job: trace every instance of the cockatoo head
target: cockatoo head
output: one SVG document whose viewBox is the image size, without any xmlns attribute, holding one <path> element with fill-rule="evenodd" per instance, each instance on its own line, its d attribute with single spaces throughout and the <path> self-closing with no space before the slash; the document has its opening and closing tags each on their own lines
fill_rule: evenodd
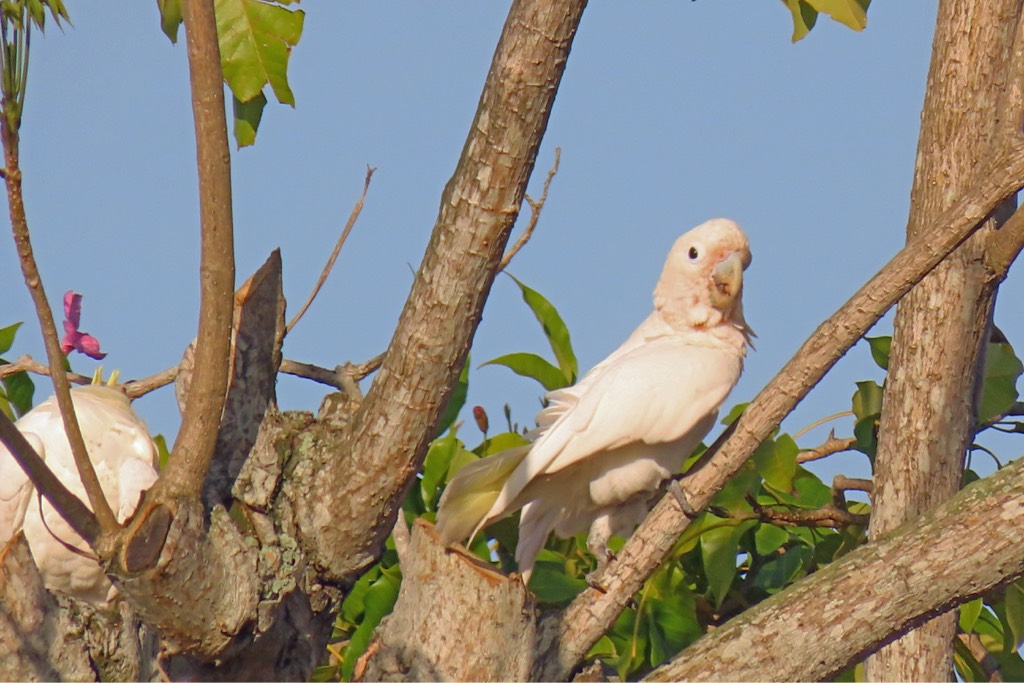
<svg viewBox="0 0 1024 683">
<path fill-rule="evenodd" d="M 752 263 L 747 236 L 736 223 L 728 219 L 716 218 L 708 221 L 694 228 L 677 239 L 670 252 L 655 291 L 655 308 L 669 324 L 678 329 L 706 329 L 722 328 L 738 330 L 747 344 L 754 335 L 744 319 L 742 305 L 743 271 Z"/>
</svg>

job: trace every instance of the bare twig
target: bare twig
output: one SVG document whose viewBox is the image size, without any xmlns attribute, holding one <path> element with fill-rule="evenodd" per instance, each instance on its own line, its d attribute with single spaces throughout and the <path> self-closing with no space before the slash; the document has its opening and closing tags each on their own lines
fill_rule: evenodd
<svg viewBox="0 0 1024 683">
<path fill-rule="evenodd" d="M 235 276 L 230 166 L 222 73 L 213 0 L 184 0 L 182 6 L 186 37 L 196 141 L 201 224 L 200 311 L 192 380 L 179 432 L 173 448 L 173 456 L 156 487 L 173 495 L 199 495 L 213 454 L 227 392 Z"/>
<path fill-rule="evenodd" d="M 376 169 L 368 166 L 361 195 L 351 211 L 349 217 L 339 238 L 312 291 L 300 310 L 287 325 L 285 331 L 286 335 L 297 325 L 312 303 L 332 270 L 338 256 L 358 218 L 362 210 L 372 176 Z"/>
<path fill-rule="evenodd" d="M 870 494 L 874 492 L 874 484 L 870 479 L 854 478 L 849 478 L 843 475 L 836 475 L 833 479 L 832 487 L 834 491 L 858 490 Z"/>
<path fill-rule="evenodd" d="M 22 356 L 15 361 L 0 366 L 0 379 L 22 372 L 26 372 L 46 376 L 51 376 L 50 368 L 47 366 L 34 360 L 31 356 L 26 354 Z M 85 385 L 90 384 L 92 380 L 91 377 L 75 373 L 68 372 L 66 375 L 69 381 L 76 384 Z"/>
<path fill-rule="evenodd" d="M 339 389 L 348 391 L 352 388 L 348 385 L 348 381 L 357 382 L 365 378 L 379 368 L 383 357 L 383 353 L 357 365 L 350 362 L 336 366 L 333 370 L 310 364 L 286 359 L 282 360 L 279 372 L 308 379 Z"/>
<path fill-rule="evenodd" d="M 130 380 L 119 387 L 129 398 L 133 400 L 153 391 L 174 382 L 178 374 L 179 366 L 175 365 L 151 376 L 135 380 Z"/>
<path fill-rule="evenodd" d="M 796 457 L 796 463 L 805 463 L 821 459 L 837 453 L 844 452 L 852 450 L 857 441 L 854 437 L 843 438 L 837 438 L 832 430 L 825 442 L 815 448 L 800 452 Z"/>
<path fill-rule="evenodd" d="M 531 208 L 531 216 L 525 229 L 513 246 L 506 251 L 500 263 L 499 270 L 504 270 L 518 252 L 530 239 L 536 227 L 542 210 L 546 202 L 550 185 L 559 168 L 561 149 L 556 147 L 553 165 L 547 174 L 539 200 L 533 201 L 528 195 L 524 195 Z"/>
<path fill-rule="evenodd" d="M 855 414 L 851 411 L 842 411 L 842 412 L 831 415 L 820 419 L 805 427 L 792 436 L 794 440 L 798 439 L 805 434 L 815 428 L 830 421 L 844 417 L 852 416 Z"/>
<path fill-rule="evenodd" d="M 849 526 L 867 526 L 870 519 L 869 515 L 852 513 L 840 506 L 829 504 L 817 509 L 800 509 L 767 507 L 758 503 L 752 496 L 748 496 L 748 502 L 752 508 L 752 513 L 710 510 L 717 516 L 731 519 L 746 520 L 752 519 L 777 526 L 794 526 L 824 528 L 841 528 Z"/>
</svg>

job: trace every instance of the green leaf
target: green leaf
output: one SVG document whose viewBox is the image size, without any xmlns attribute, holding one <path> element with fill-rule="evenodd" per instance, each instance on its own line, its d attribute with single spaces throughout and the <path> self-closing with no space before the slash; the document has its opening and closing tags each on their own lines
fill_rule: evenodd
<svg viewBox="0 0 1024 683">
<path fill-rule="evenodd" d="M 289 10 L 280 5 L 260 0 L 216 0 L 215 4 L 218 34 L 224 77 L 236 98 L 241 102 L 248 102 L 262 92 L 264 86 L 269 83 L 279 103 L 295 106 L 294 96 L 287 82 L 287 69 L 291 48 L 298 43 L 303 29 L 304 13 L 300 10 Z"/>
<path fill-rule="evenodd" d="M 262 90 L 258 95 L 247 102 L 240 102 L 237 97 L 232 97 L 234 123 L 233 132 L 238 148 L 254 145 L 257 132 L 267 100 Z"/>
<path fill-rule="evenodd" d="M 716 609 L 720 608 L 733 582 L 737 569 L 736 563 L 738 548 L 738 542 L 737 527 L 733 525 L 724 525 L 710 528 L 702 533 L 700 537 L 701 556 L 710 591 L 715 600 Z"/>
<path fill-rule="evenodd" d="M 792 42 L 796 43 L 807 35 L 814 26 L 816 22 L 818 13 L 806 0 L 782 0 L 792 14 L 793 26 Z"/>
<path fill-rule="evenodd" d="M 161 27 L 162 30 L 172 43 L 177 43 L 178 30 L 183 20 L 181 0 L 157 0 L 157 4 L 160 15 Z"/>
<path fill-rule="evenodd" d="M 23 323 L 19 322 L 0 329 L 0 354 L 5 353 L 12 347 L 17 331 Z"/>
<path fill-rule="evenodd" d="M 1018 395 L 1016 384 L 1024 368 L 1009 343 L 989 343 L 986 351 L 984 379 L 980 404 L 978 410 L 978 422 L 984 423 L 1006 413 L 1017 402 Z"/>
<path fill-rule="evenodd" d="M 487 365 L 501 365 L 507 367 L 517 374 L 536 380 L 548 391 L 550 391 L 568 386 L 570 383 L 562 372 L 545 359 L 533 353 L 518 352 L 504 355 L 481 364 L 480 368 Z"/>
<path fill-rule="evenodd" d="M 880 414 L 882 405 L 883 391 L 882 386 L 873 381 L 862 381 L 856 383 L 857 389 L 852 399 L 852 410 L 858 420 L 870 415 Z"/>
<path fill-rule="evenodd" d="M 503 432 L 487 439 L 472 450 L 475 454 L 482 457 L 520 446 L 530 443 L 524 436 L 516 432 Z"/>
<path fill-rule="evenodd" d="M 753 585 L 769 594 L 774 594 L 792 582 L 798 575 L 812 552 L 810 548 L 802 545 L 795 545 L 782 554 L 777 554 L 766 561 L 760 568 L 754 578 Z"/>
<path fill-rule="evenodd" d="M 444 434 L 455 421 L 458 415 L 465 403 L 468 391 L 468 385 L 470 358 L 468 354 L 466 360 L 457 382 L 453 389 L 447 405 L 443 413 L 438 426 L 437 435 Z"/>
<path fill-rule="evenodd" d="M 530 580 L 529 587 L 540 602 L 562 605 L 567 604 L 587 587 L 587 581 L 565 574 L 564 565 L 554 562 L 538 561 Z"/>
<path fill-rule="evenodd" d="M 542 326 L 545 335 L 558 362 L 559 367 L 566 379 L 564 386 L 573 384 L 576 380 L 578 372 L 578 365 L 575 357 L 567 327 L 556 309 L 546 298 L 517 279 L 512 277 L 521 290 L 522 296 Z"/>
<path fill-rule="evenodd" d="M 867 9 L 871 0 L 804 0 L 820 13 L 828 14 L 834 21 L 842 24 L 855 31 L 861 31 L 867 26 Z"/>
<path fill-rule="evenodd" d="M 608 658 L 616 656 L 617 652 L 613 641 L 605 634 L 593 645 L 587 656 L 588 659 L 597 657 Z"/>
<path fill-rule="evenodd" d="M 755 549 L 758 555 L 766 556 L 772 554 L 789 541 L 789 535 L 785 530 L 771 524 L 760 524 L 754 533 Z"/>
<path fill-rule="evenodd" d="M 757 471 L 769 485 L 776 489 L 783 491 L 790 491 L 793 487 L 793 478 L 796 472 L 797 466 L 796 458 L 800 449 L 789 435 L 783 434 L 774 442 L 770 439 L 763 442 L 755 452 L 753 457 Z"/>
<path fill-rule="evenodd" d="M 158 434 L 153 437 L 154 444 L 156 445 L 158 458 L 158 467 L 161 472 L 166 468 L 169 457 L 169 450 L 165 438 L 162 434 Z"/>
<path fill-rule="evenodd" d="M 343 677 L 347 680 L 351 680 L 356 661 L 366 650 L 373 632 L 383 617 L 391 612 L 397 599 L 400 583 L 398 579 L 383 569 L 381 577 L 370 586 L 363 599 L 364 607 L 364 615 L 362 621 L 353 633 L 349 644 L 344 651 Z"/>
<path fill-rule="evenodd" d="M 1017 650 L 1024 641 L 1024 587 L 1020 579 L 1006 586 L 1004 601 L 1006 621 L 1012 633 L 1013 641 L 1013 650 Z"/>
<path fill-rule="evenodd" d="M 984 605 L 984 600 L 980 597 L 972 601 L 962 604 L 959 609 L 959 624 L 961 629 L 966 633 L 971 633 L 974 629 L 975 624 L 978 620 Z"/>
<path fill-rule="evenodd" d="M 892 338 L 891 336 L 880 336 L 878 337 L 866 337 L 871 353 L 873 359 L 881 369 L 887 370 L 890 355 Z"/>
<path fill-rule="evenodd" d="M 427 509 L 436 510 L 435 497 L 440 486 L 447 476 L 451 461 L 461 444 L 453 432 L 441 438 L 435 439 L 429 447 L 424 461 L 422 477 L 420 481 L 421 495 Z"/>
<path fill-rule="evenodd" d="M 712 499 L 712 506 L 724 509 L 733 513 L 741 513 L 750 512 L 751 508 L 747 499 L 748 495 L 754 493 L 760 483 L 760 477 L 752 463 L 748 461 L 741 468 L 722 488 Z"/>
<path fill-rule="evenodd" d="M 876 428 L 880 415 L 874 413 L 856 421 L 854 428 L 854 435 L 856 439 L 855 448 L 860 451 L 866 454 L 873 463 L 877 448 L 877 432 Z"/>
<path fill-rule="evenodd" d="M 720 422 L 723 425 L 729 426 L 740 417 L 750 402 L 743 402 L 732 407 L 728 413 Z"/>
<path fill-rule="evenodd" d="M 358 579 L 356 583 L 345 598 L 343 602 L 340 617 L 352 624 L 356 624 L 361 620 L 365 610 L 365 597 L 372 583 L 380 577 L 380 565 L 373 567 Z"/>
<path fill-rule="evenodd" d="M 27 372 L 19 372 L 4 378 L 1 383 L 4 389 L 0 393 L 5 401 L 7 401 L 17 417 L 23 416 L 32 409 L 35 385 Z M 0 358 L 0 363 L 5 362 Z"/>
</svg>

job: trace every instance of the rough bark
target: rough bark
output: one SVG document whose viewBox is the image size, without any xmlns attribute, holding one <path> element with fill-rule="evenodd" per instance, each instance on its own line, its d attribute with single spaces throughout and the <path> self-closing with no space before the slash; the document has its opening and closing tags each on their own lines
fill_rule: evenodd
<svg viewBox="0 0 1024 683">
<path fill-rule="evenodd" d="M 1024 540 L 1024 459 L 1019 459 L 990 477 L 971 485 L 943 506 L 905 524 L 741 614 L 703 638 L 649 676 L 651 680 L 827 680 L 897 633 L 1024 574 L 1024 557 L 1019 550 Z"/>
<path fill-rule="evenodd" d="M 460 551 L 447 551 L 440 543 L 431 525 L 418 521 L 414 526 L 409 547 L 402 557 L 403 580 L 394 611 L 379 626 L 365 654 L 357 666 L 355 680 L 527 680 L 536 652 L 536 609 L 532 595 L 519 579 L 506 577 L 487 564 Z M 486 604 L 486 618 L 480 613 Z"/>
<path fill-rule="evenodd" d="M 327 458 L 311 489 L 294 499 L 304 535 L 316 562 L 332 578 L 345 584 L 375 561 L 396 520 L 402 498 L 419 468 L 464 362 L 509 235 L 519 210 L 586 0 L 516 0 L 510 9 L 460 161 L 442 196 L 438 217 L 425 255 L 379 373 L 359 411 L 349 440 L 326 447 L 345 456 Z"/>
<path fill-rule="evenodd" d="M 13 537 L 0 554 L 0 680 L 148 680 L 156 676 L 154 666 L 158 643 L 153 631 L 141 625 L 130 607 L 124 601 L 103 610 L 46 592 L 23 535 Z"/>
<path fill-rule="evenodd" d="M 1013 199 L 904 298 L 898 306 L 875 463 L 873 506 L 869 536 L 875 539 L 951 496 L 959 489 L 964 455 L 974 433 L 977 392 L 998 281 L 983 258 L 994 227 L 1013 211 Z M 908 243 L 918 237 L 924 227 L 972 187 L 998 134 L 1000 96 L 1004 88 L 1020 4 L 1018 0 L 944 0 L 940 4 L 921 127 L 907 235 Z M 956 613 L 952 612 L 927 623 L 869 658 L 866 671 L 869 680 L 951 680 Z"/>
</svg>

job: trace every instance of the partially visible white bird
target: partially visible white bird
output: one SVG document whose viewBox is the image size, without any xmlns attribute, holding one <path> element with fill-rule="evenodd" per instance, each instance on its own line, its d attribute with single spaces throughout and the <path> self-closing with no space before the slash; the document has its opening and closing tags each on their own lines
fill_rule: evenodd
<svg viewBox="0 0 1024 683">
<path fill-rule="evenodd" d="M 533 443 L 472 462 L 455 473 L 440 502 L 436 526 L 445 545 L 473 536 L 488 525 L 522 508 L 516 559 L 524 582 L 528 582 L 537 556 L 552 529 L 563 538 L 589 530 L 588 547 L 602 565 L 608 557 L 607 542 L 612 535 L 628 536 L 644 518 L 661 483 L 676 472 L 714 424 L 720 407 L 740 377 L 747 346 L 753 334 L 744 319 L 742 307 L 743 272 L 751 260 L 747 238 L 738 225 L 727 219 L 712 219 L 682 235 L 673 245 L 654 293 L 654 311 L 620 347 L 573 386 L 547 393 L 548 406 L 537 415 L 537 428 L 528 435 Z"/>
<path fill-rule="evenodd" d="M 36 490 L 4 445 L 0 443 L 0 546 L 21 529 L 24 533 L 46 587 L 94 603 L 101 603 L 114 596 L 114 589 L 97 561 L 72 552 L 63 543 L 69 544 L 90 556 L 92 551 Z M 119 521 L 123 521 L 134 511 L 142 492 L 151 487 L 157 478 L 157 450 L 144 422 L 131 408 L 129 399 L 120 391 L 104 384 L 72 388 L 71 395 L 84 440 L 106 498 Z M 16 426 L 65 486 L 88 506 L 88 500 L 77 471 L 56 400 L 52 396 L 18 420 Z"/>
</svg>

